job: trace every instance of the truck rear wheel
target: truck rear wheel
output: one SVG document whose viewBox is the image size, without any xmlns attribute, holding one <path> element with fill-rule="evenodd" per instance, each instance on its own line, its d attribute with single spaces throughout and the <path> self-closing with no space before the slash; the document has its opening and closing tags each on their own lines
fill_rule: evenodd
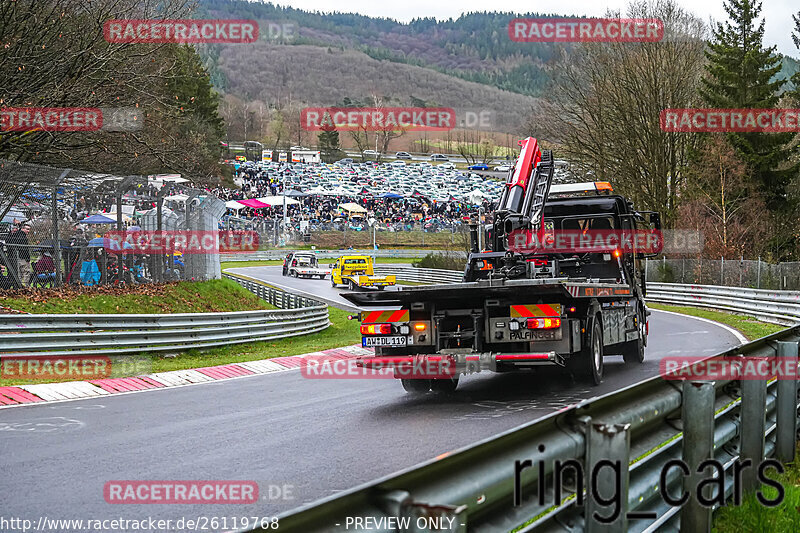
<svg viewBox="0 0 800 533">
<path fill-rule="evenodd" d="M 624 360 L 626 364 L 631 363 L 643 363 L 645 355 L 644 350 L 645 346 L 646 324 L 642 319 L 641 315 L 637 317 L 639 338 L 637 339 L 623 344 L 621 349 Z"/>
<path fill-rule="evenodd" d="M 589 321 L 588 328 L 589 333 L 583 346 L 580 353 L 570 359 L 570 369 L 575 376 L 581 379 L 585 379 L 596 386 L 601 383 L 603 375 L 603 348 L 602 329 L 599 321 L 596 317 Z"/>
<path fill-rule="evenodd" d="M 352 291 L 354 291 L 356 287 L 355 282 L 354 284 L 353 280 L 348 280 L 348 289 Z"/>
<path fill-rule="evenodd" d="M 431 380 L 427 379 L 401 379 L 402 386 L 407 393 L 415 394 L 419 394 L 426 393 L 431 389 Z"/>
<path fill-rule="evenodd" d="M 454 378 L 431 379 L 431 391 L 435 393 L 443 394 L 447 394 L 455 392 L 458 385 L 459 380 L 458 376 Z"/>
</svg>

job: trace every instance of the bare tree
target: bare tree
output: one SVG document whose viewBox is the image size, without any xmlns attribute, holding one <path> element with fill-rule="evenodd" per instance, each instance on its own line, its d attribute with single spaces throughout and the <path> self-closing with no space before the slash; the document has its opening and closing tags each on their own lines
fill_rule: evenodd
<svg viewBox="0 0 800 533">
<path fill-rule="evenodd" d="M 640 2 L 629 5 L 628 14 L 631 18 L 659 18 L 665 23 L 665 39 L 656 43 L 584 43 L 563 60 L 555 70 L 555 86 L 551 93 L 553 97 L 541 106 L 528 122 L 528 131 L 542 135 L 560 145 L 561 150 L 579 172 L 614 183 L 615 188 L 643 207 L 663 211 L 668 224 L 674 221 L 680 190 L 685 181 L 685 172 L 696 138 L 693 134 L 663 132 L 660 126 L 660 113 L 662 109 L 691 107 L 698 101 L 697 89 L 704 65 L 704 25 L 699 19 L 681 9 L 674 0 L 657 0 L 651 3 Z"/>
</svg>

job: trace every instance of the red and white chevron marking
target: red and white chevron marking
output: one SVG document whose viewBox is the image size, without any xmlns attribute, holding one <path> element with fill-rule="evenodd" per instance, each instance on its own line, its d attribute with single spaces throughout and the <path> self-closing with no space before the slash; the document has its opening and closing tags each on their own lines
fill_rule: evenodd
<svg viewBox="0 0 800 533">
<path fill-rule="evenodd" d="M 372 350 L 364 349 L 359 344 L 312 353 L 210 367 L 165 372 L 131 377 L 108 379 L 0 387 L 0 409 L 10 407 L 43 402 L 52 402 L 86 398 L 196 384 L 207 382 L 292 370 L 300 368 L 302 359 L 310 356 L 346 359 L 373 354 Z"/>
</svg>

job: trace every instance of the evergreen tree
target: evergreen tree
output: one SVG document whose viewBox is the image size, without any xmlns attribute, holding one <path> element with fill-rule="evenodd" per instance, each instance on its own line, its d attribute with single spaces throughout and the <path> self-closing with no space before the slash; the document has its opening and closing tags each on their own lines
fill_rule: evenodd
<svg viewBox="0 0 800 533">
<path fill-rule="evenodd" d="M 340 147 L 339 133 L 332 124 L 325 124 L 322 126 L 322 130 L 318 135 L 318 145 L 323 157 L 324 161 L 331 162 L 341 158 L 344 154 Z"/>
<path fill-rule="evenodd" d="M 726 0 L 724 6 L 730 20 L 724 23 L 718 23 L 713 30 L 713 39 L 709 42 L 707 74 L 704 78 L 701 93 L 709 105 L 718 108 L 775 108 L 780 98 L 780 90 L 786 80 L 780 79 L 772 80 L 781 69 L 780 58 L 775 52 L 776 47 L 763 48 L 764 20 L 758 20 L 762 4 L 760 0 Z M 786 192 L 787 186 L 798 173 L 798 164 L 789 165 L 791 133 L 729 133 L 729 140 L 749 167 L 753 186 L 761 190 L 766 201 L 767 208 L 774 212 L 784 211 L 790 206 Z"/>
</svg>

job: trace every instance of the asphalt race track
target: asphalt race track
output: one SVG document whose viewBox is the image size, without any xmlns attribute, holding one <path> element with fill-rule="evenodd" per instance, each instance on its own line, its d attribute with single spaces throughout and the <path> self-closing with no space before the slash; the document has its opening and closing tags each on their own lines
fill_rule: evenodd
<svg viewBox="0 0 800 533">
<path fill-rule="evenodd" d="M 463 378 L 456 396 L 443 398 L 435 396 L 411 397 L 392 379 L 344 380 L 309 380 L 295 370 L 185 387 L 52 404 L 24 406 L 0 410 L 0 508 L 4 517 L 86 519 L 155 517 L 165 519 L 235 516 L 270 516 L 391 473 L 502 432 L 583 399 L 607 393 L 657 374 L 659 358 L 669 355 L 709 355 L 740 343 L 729 330 L 711 323 L 677 315 L 653 311 L 645 364 L 626 367 L 619 356 L 605 360 L 605 380 L 598 388 L 573 382 L 569 376 L 553 370 L 523 375 L 478 375 Z M 103 498 L 104 483 L 114 480 L 184 480 L 188 479 L 217 480 L 243 479 L 259 482 L 262 502 L 249 505 L 110 505 Z M 334 300 L 343 289 L 331 289 L 329 281 L 282 278 L 279 267 L 256 267 L 245 270 L 250 275 Z M 269 485 L 292 487 L 288 497 L 274 489 L 270 500 Z"/>
</svg>

